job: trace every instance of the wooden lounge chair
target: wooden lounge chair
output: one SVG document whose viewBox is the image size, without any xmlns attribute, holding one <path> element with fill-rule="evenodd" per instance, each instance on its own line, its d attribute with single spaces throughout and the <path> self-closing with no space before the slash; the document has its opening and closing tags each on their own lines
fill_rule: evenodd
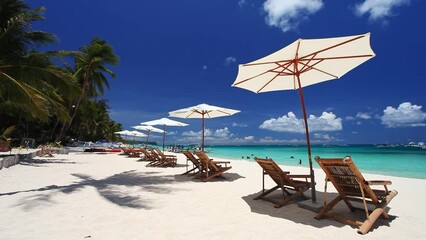
<svg viewBox="0 0 426 240">
<path fill-rule="evenodd" d="M 158 159 L 157 155 L 152 153 L 152 150 L 144 149 L 146 148 L 141 148 L 140 151 L 145 156 L 140 160 L 145 161 L 154 162 L 158 160 Z"/>
<path fill-rule="evenodd" d="M 163 163 L 160 157 L 154 149 L 145 149 L 145 150 L 147 154 L 148 155 L 144 155 L 150 158 L 146 160 L 151 161 L 145 166 L 150 167 L 154 167 L 159 166 Z"/>
<path fill-rule="evenodd" d="M 174 155 L 165 155 L 159 148 L 155 148 L 153 151 L 153 152 L 155 151 L 158 157 L 159 162 L 155 165 L 157 166 L 164 167 L 171 166 L 175 166 L 177 163 L 177 157 Z"/>
<path fill-rule="evenodd" d="M 347 224 L 358 226 L 358 233 L 363 234 L 367 233 L 373 225 L 377 219 L 381 216 L 386 219 L 390 219 L 385 209 L 392 199 L 398 194 L 397 191 L 388 191 L 387 185 L 391 185 L 391 181 L 366 181 L 349 156 L 343 158 L 323 159 L 316 155 L 315 159 L 326 174 L 326 179 L 324 195 L 324 208 L 314 217 L 317 219 L 321 219 L 325 217 L 330 217 Z M 358 209 L 364 210 L 366 214 L 366 220 L 363 222 L 356 221 L 346 218 L 330 214 L 329 212 L 340 200 L 343 200 L 351 211 Z M 329 203 L 326 203 L 327 185 L 327 181 L 331 181 L 339 195 Z M 361 202 L 364 208 L 357 208 L 350 202 Z M 385 188 L 381 190 L 370 188 L 375 185 L 381 185 Z M 368 208 L 367 204 L 373 204 L 374 208 L 371 212 Z"/>
<path fill-rule="evenodd" d="M 298 197 L 307 198 L 303 193 L 311 187 L 311 183 L 307 180 L 310 179 L 310 175 L 291 175 L 289 171 L 284 171 L 271 159 L 263 159 L 255 157 L 255 161 L 262 167 L 263 171 L 263 180 L 262 184 L 263 186 L 262 193 L 258 196 L 254 198 L 256 200 L 261 199 L 275 203 L 274 208 L 279 208 L 287 204 L 291 201 Z M 277 185 L 269 190 L 265 191 L 264 180 L 264 175 L 269 175 L 272 179 Z M 269 194 L 280 188 L 282 191 L 283 199 L 278 200 L 266 197 Z M 304 179 L 304 181 L 298 180 L 294 179 Z"/>
<path fill-rule="evenodd" d="M 227 171 L 233 167 L 229 166 L 226 165 L 231 163 L 228 161 L 214 161 L 207 156 L 204 151 L 199 151 L 201 152 L 195 152 L 195 153 L 198 157 L 200 161 L 200 162 L 205 170 L 205 172 L 200 174 L 202 181 L 208 181 L 215 177 L 220 177 L 225 178 L 223 174 L 226 170 Z"/>
<path fill-rule="evenodd" d="M 203 167 L 200 161 L 190 152 L 186 150 L 183 150 L 182 152 L 187 158 L 189 160 L 192 162 L 194 167 L 191 169 L 182 174 L 183 175 L 190 174 L 191 172 L 195 172 L 190 175 L 193 175 L 198 173 L 202 173 L 204 168 Z"/>
<path fill-rule="evenodd" d="M 141 156 L 142 150 L 140 149 L 132 149 L 127 153 L 129 153 L 128 156 L 132 158 L 140 158 Z"/>
</svg>

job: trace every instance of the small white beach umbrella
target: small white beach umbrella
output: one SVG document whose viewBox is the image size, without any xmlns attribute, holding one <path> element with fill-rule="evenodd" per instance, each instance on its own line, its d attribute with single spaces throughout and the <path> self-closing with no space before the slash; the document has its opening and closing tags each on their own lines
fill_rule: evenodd
<svg viewBox="0 0 426 240">
<path fill-rule="evenodd" d="M 147 135 L 143 133 L 136 131 L 122 130 L 124 131 L 119 131 L 114 133 L 117 134 L 125 136 L 133 136 L 133 142 L 135 142 L 135 138 L 138 137 L 146 137 Z"/>
<path fill-rule="evenodd" d="M 162 125 L 163 127 L 163 150 L 164 152 L 165 144 L 166 126 L 177 126 L 179 127 L 188 126 L 188 124 L 176 121 L 166 118 L 163 118 L 155 120 L 139 123 L 143 125 L 153 126 L 158 125 Z"/>
<path fill-rule="evenodd" d="M 184 118 L 201 118 L 202 120 L 202 140 L 201 149 L 204 150 L 204 130 L 205 128 L 204 123 L 204 119 L 207 118 L 214 118 L 219 117 L 230 116 L 239 112 L 241 111 L 237 110 L 231 109 L 205 104 L 201 104 L 194 106 L 169 112 L 169 116 L 171 117 Z"/>
<path fill-rule="evenodd" d="M 271 91 L 288 90 L 298 90 L 301 102 L 303 112 L 305 127 L 312 186 L 312 201 L 316 203 L 314 172 L 312 166 L 312 161 L 307 118 L 302 88 L 311 85 L 325 81 L 337 79 L 354 68 L 375 56 L 370 44 L 370 33 L 360 35 L 318 39 L 300 39 L 278 51 L 262 58 L 249 63 L 239 65 L 238 74 L 235 81 L 232 86 L 249 90 L 258 93 Z"/>
<path fill-rule="evenodd" d="M 147 131 L 147 137 L 146 141 L 148 145 L 149 136 L 151 131 L 152 132 L 163 133 L 164 131 L 158 128 L 156 128 L 152 126 L 139 125 L 137 126 L 133 126 L 132 128 L 139 130 Z"/>
</svg>

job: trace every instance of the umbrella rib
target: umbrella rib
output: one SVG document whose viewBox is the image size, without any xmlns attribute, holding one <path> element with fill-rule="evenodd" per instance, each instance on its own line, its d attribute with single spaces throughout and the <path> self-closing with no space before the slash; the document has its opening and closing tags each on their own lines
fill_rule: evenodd
<svg viewBox="0 0 426 240">
<path fill-rule="evenodd" d="M 371 54 L 366 54 L 364 55 L 357 55 L 347 56 L 331 57 L 315 58 L 308 59 L 310 60 L 308 61 L 315 60 L 336 60 L 340 59 L 355 58 L 371 57 L 375 56 Z M 301 58 L 300 61 L 305 61 L 305 59 Z"/>
<path fill-rule="evenodd" d="M 270 64 L 285 63 L 290 63 L 294 60 L 292 59 L 288 59 L 290 60 L 284 60 L 269 62 L 253 63 L 242 64 L 242 66 L 252 66 L 261 65 Z"/>
<path fill-rule="evenodd" d="M 282 67 L 284 66 L 284 64 L 282 65 L 277 63 L 279 66 L 284 68 L 279 72 L 277 72 L 273 71 L 276 73 L 278 73 L 264 85 L 255 93 L 257 93 L 261 92 L 264 88 L 277 78 L 278 76 L 283 75 L 294 75 L 295 73 L 289 69 L 289 66 L 294 62 L 289 62 L 286 67 Z M 284 70 L 285 72 L 287 69 L 290 73 L 283 74 Z"/>
<path fill-rule="evenodd" d="M 282 72 L 280 73 L 278 73 L 270 80 L 264 85 L 255 93 L 257 93 L 261 92 L 264 88 L 277 78 Z"/>
<path fill-rule="evenodd" d="M 303 73 L 311 70 L 315 70 L 323 73 L 330 76 L 335 78 L 339 78 L 339 77 L 330 73 L 324 71 L 320 69 L 313 67 L 317 64 L 321 62 L 320 60 L 319 62 L 311 66 L 307 65 L 303 64 L 305 63 L 299 63 L 305 66 L 307 66 L 307 69 L 304 70 L 299 73 Z"/>
<path fill-rule="evenodd" d="M 239 85 L 240 84 L 246 82 L 263 75 L 270 72 L 275 72 L 275 70 L 285 65 L 283 63 L 282 65 L 277 62 L 273 62 L 278 65 L 276 68 L 270 69 L 266 71 L 254 76 L 243 80 L 239 82 L 233 84 L 233 86 Z M 247 66 L 245 65 L 244 65 L 242 66 Z"/>
<path fill-rule="evenodd" d="M 362 36 L 358 36 L 348 40 L 331 46 L 320 50 L 309 54 L 300 58 L 301 59 L 305 58 L 312 55 L 316 55 L 317 54 L 331 49 L 334 48 L 338 47 L 347 43 L 352 42 L 361 38 L 365 37 L 365 35 L 360 35 Z"/>
<path fill-rule="evenodd" d="M 220 112 L 226 115 L 231 116 L 231 114 L 221 110 L 218 110 L 218 112 Z"/>
</svg>

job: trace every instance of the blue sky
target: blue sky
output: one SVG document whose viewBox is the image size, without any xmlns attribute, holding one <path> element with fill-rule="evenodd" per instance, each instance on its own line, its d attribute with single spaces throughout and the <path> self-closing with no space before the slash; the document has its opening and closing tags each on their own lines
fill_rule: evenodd
<svg viewBox="0 0 426 240">
<path fill-rule="evenodd" d="M 376 56 L 337 80 L 324 82 L 304 88 L 304 92 L 308 115 L 313 115 L 310 123 L 312 143 L 319 144 L 374 143 L 402 143 L 426 141 L 426 99 L 424 93 L 426 86 L 425 57 L 426 53 L 425 0 L 366 0 L 344 1 L 316 0 L 237 0 L 127 1 L 119 2 L 110 0 L 38 1 L 27 1 L 31 7 L 46 6 L 46 21 L 36 24 L 35 28 L 56 34 L 60 40 L 57 44 L 49 46 L 48 50 L 59 49 L 74 50 L 86 44 L 95 36 L 105 39 L 120 57 L 120 65 L 113 68 L 118 78 L 110 80 L 111 90 L 104 95 L 109 101 L 111 117 L 122 124 L 127 129 L 142 122 L 167 116 L 170 111 L 203 103 L 242 110 L 234 116 L 206 120 L 207 135 L 206 144 L 303 144 L 305 140 L 304 133 L 293 127 L 303 119 L 298 91 L 281 91 L 256 94 L 243 89 L 230 87 L 236 77 L 239 64 L 250 62 L 276 51 L 300 38 L 320 38 L 353 35 L 371 32 L 371 44 Z M 184 144 L 200 142 L 201 121 L 197 119 L 174 119 L 190 124 L 186 127 L 169 129 L 168 141 Z M 161 142 L 161 135 L 154 134 L 152 139 Z"/>
</svg>

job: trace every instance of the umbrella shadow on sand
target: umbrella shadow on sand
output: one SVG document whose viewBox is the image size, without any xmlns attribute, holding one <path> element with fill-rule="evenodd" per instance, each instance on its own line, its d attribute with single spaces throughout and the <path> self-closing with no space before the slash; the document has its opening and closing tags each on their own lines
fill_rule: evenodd
<svg viewBox="0 0 426 240">
<path fill-rule="evenodd" d="M 254 200 L 255 197 L 261 194 L 261 192 L 256 193 L 241 197 L 249 206 L 252 213 L 267 215 L 276 218 L 286 219 L 296 223 L 307 225 L 318 228 L 322 228 L 332 226 L 340 228 L 350 225 L 347 225 L 332 219 L 324 219 L 320 220 L 314 219 L 317 213 L 306 209 L 301 208 L 298 206 L 298 202 L 307 200 L 299 198 L 280 208 L 275 208 L 273 203 L 261 199 L 257 200 Z M 339 216 L 347 217 L 353 219 L 358 219 L 364 222 L 365 216 L 364 210 L 360 211 L 351 212 L 342 201 L 333 208 L 332 212 Z M 370 232 L 381 226 L 390 226 L 389 222 L 391 222 L 398 217 L 389 215 L 390 219 L 386 220 L 382 218 L 379 218 L 371 229 Z M 282 194 L 279 190 L 267 196 L 276 199 L 282 198 Z M 327 203 L 336 197 L 337 197 L 337 193 L 327 193 Z M 323 204 L 323 193 L 317 191 L 316 194 L 320 197 L 316 200 L 319 204 Z M 310 193 L 306 192 L 306 196 L 310 197 Z M 351 226 L 355 229 L 357 227 Z"/>
<path fill-rule="evenodd" d="M 154 194 L 161 194 L 166 195 L 174 191 L 181 191 L 184 189 L 179 189 L 170 185 L 177 182 L 173 175 L 165 176 L 158 175 L 158 172 L 139 172 L 135 170 L 131 170 L 120 173 L 98 180 L 86 174 L 78 173 L 70 174 L 78 179 L 75 183 L 60 186 L 56 185 L 52 185 L 41 188 L 7 193 L 0 193 L 0 197 L 6 195 L 11 195 L 28 192 L 42 192 L 42 193 L 30 196 L 25 198 L 15 206 L 23 206 L 24 209 L 30 209 L 38 207 L 44 204 L 54 204 L 54 196 L 61 193 L 66 194 L 76 193 L 87 187 L 94 187 L 100 195 L 106 200 L 119 206 L 133 208 L 149 210 L 155 208 L 155 203 L 149 198 Z"/>
</svg>

